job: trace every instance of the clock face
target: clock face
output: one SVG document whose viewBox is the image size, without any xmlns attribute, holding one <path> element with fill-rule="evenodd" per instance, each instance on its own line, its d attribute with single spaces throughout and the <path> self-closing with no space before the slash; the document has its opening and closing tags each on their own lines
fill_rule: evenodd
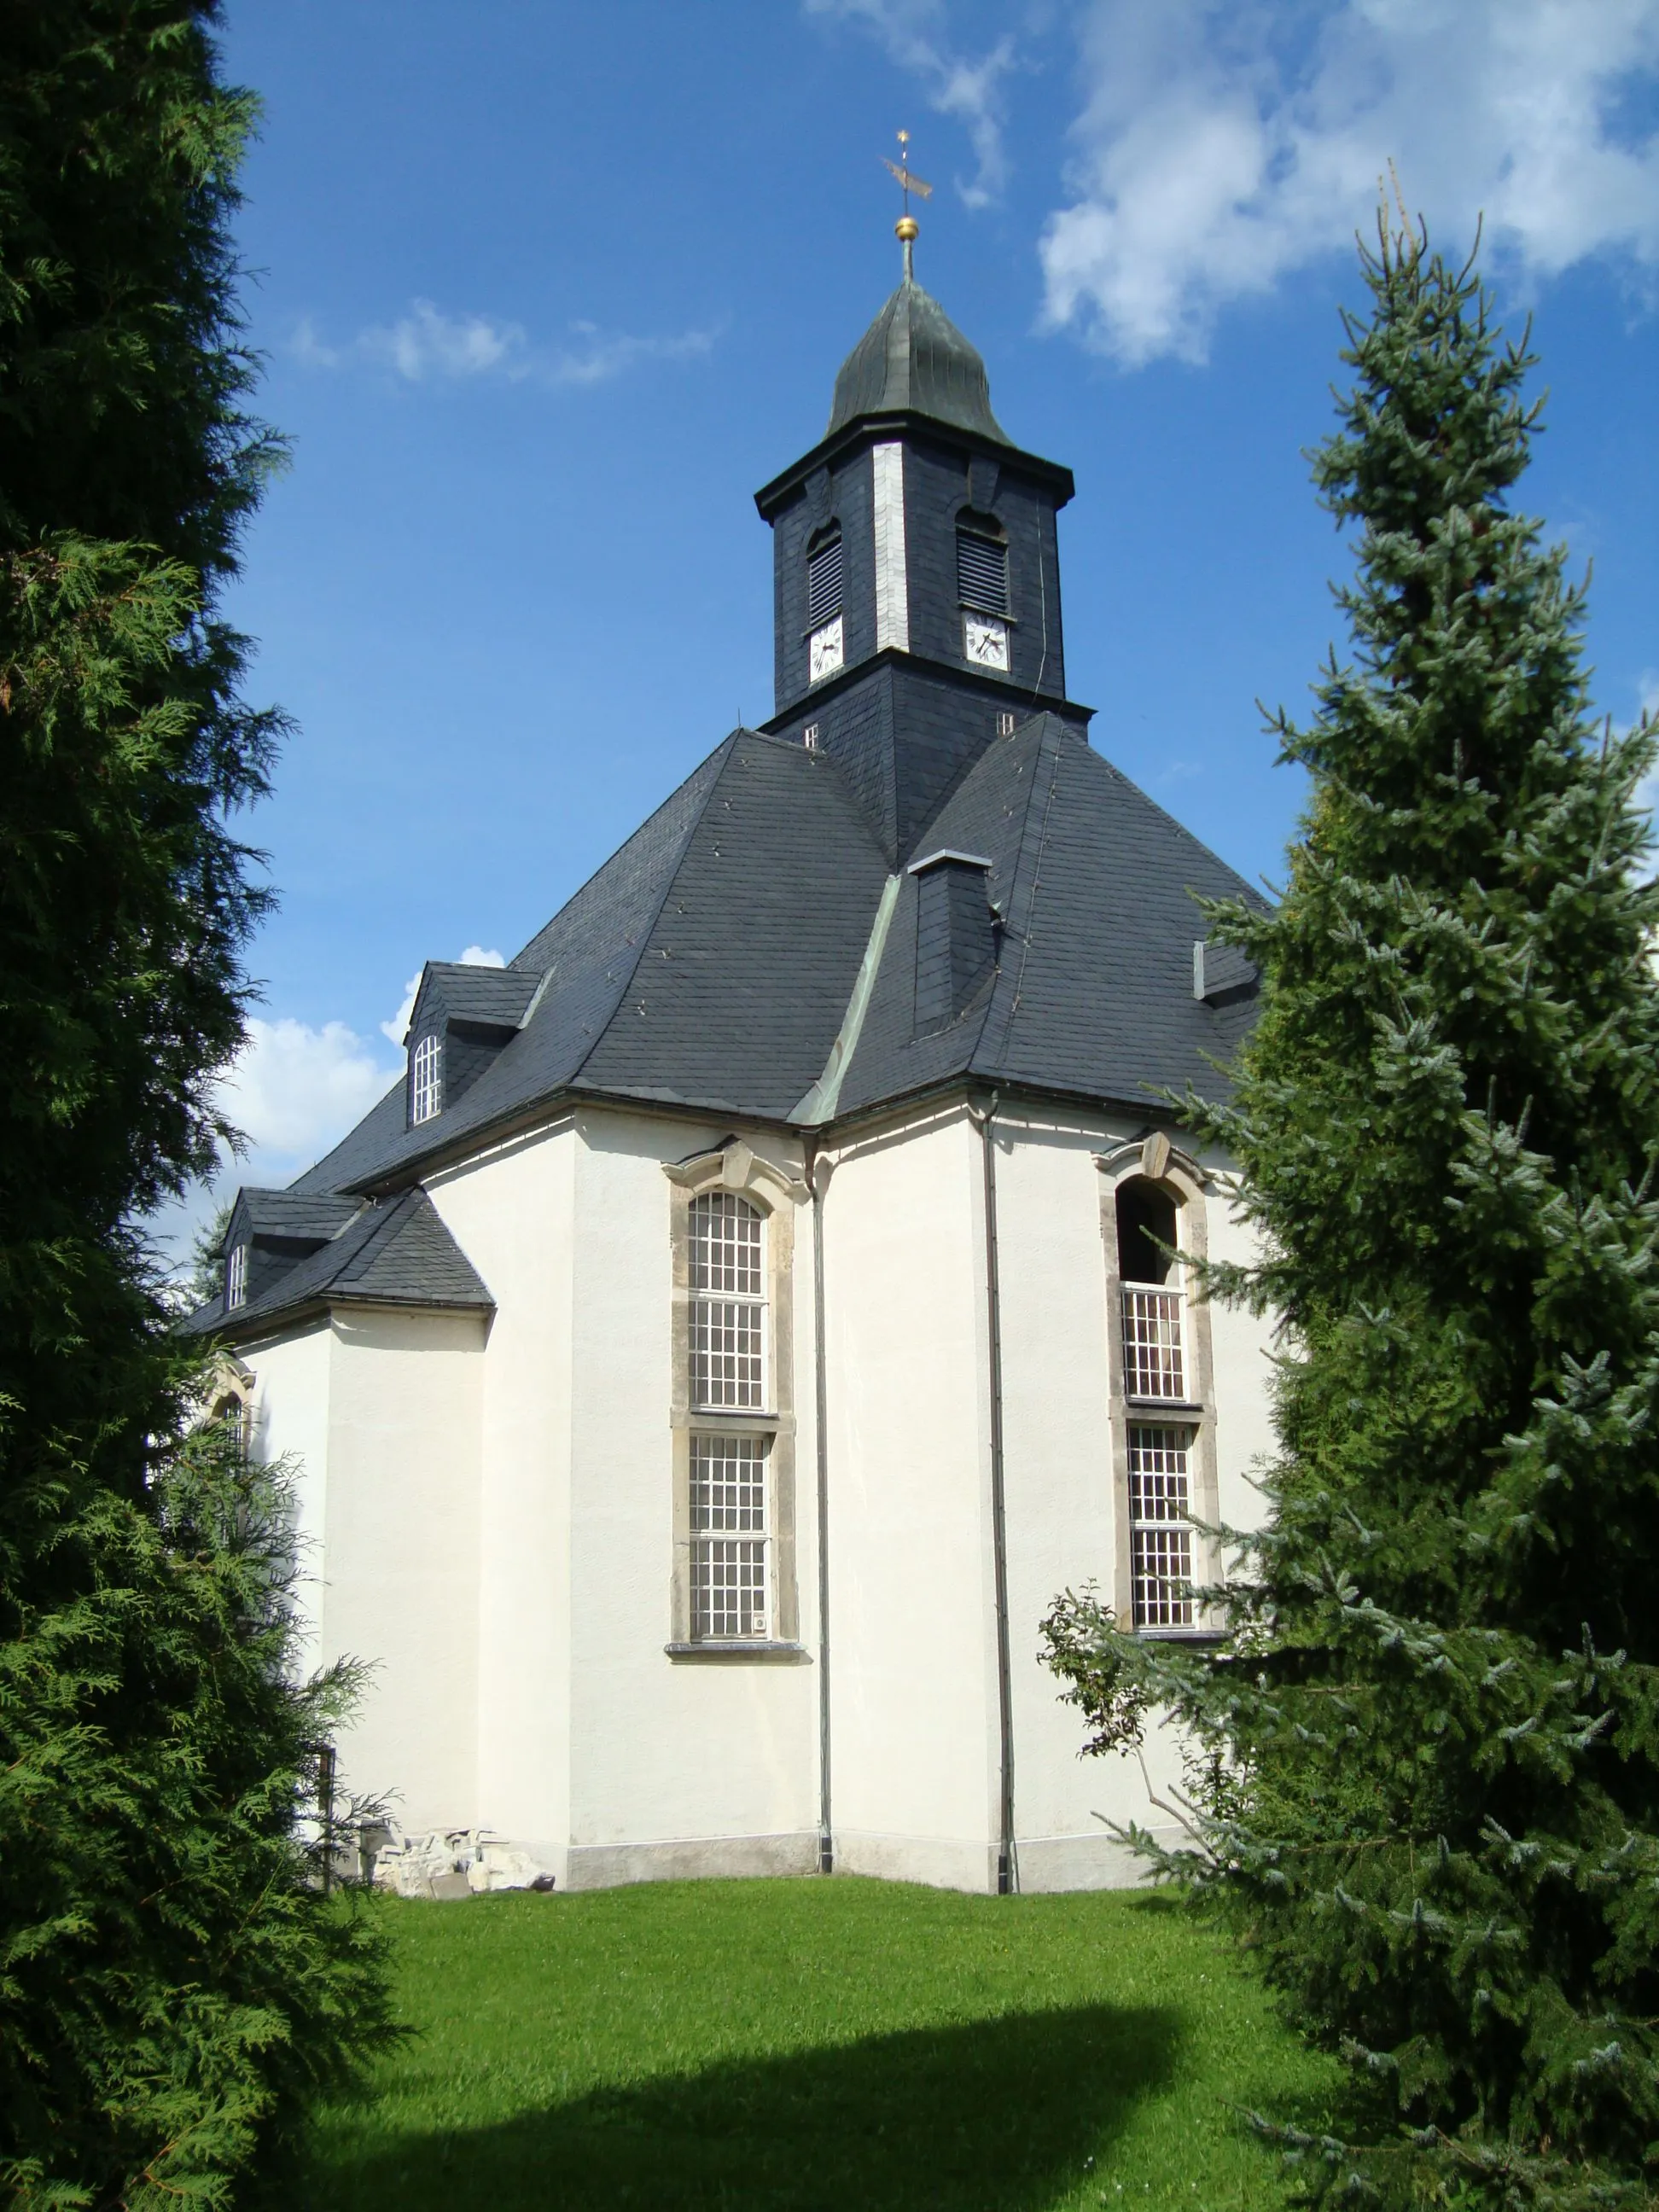
<svg viewBox="0 0 1659 2212">
<path fill-rule="evenodd" d="M 969 613 L 964 616 L 964 654 L 969 665 L 1007 672 L 1010 664 L 1008 627 L 1005 620 L 996 617 Z"/>
<path fill-rule="evenodd" d="M 812 633 L 809 641 L 809 681 L 816 683 L 839 671 L 843 664 L 843 617 L 837 617 Z"/>
</svg>

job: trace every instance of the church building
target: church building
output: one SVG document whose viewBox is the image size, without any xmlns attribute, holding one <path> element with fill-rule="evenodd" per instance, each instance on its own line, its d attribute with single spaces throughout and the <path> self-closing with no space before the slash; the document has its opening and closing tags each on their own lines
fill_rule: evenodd
<svg viewBox="0 0 1659 2212">
<path fill-rule="evenodd" d="M 1196 898 L 1252 894 L 1233 872 L 1109 763 L 1067 687 L 1057 531 L 1072 473 L 1011 440 L 993 412 L 982 359 L 914 277 L 907 216 L 903 280 L 841 368 L 824 434 L 756 495 L 775 556 L 775 713 L 731 732 L 504 969 L 428 963 L 414 1003 L 404 1076 L 337 1148 L 285 1191 L 243 1189 L 228 1223 L 222 1295 L 190 1323 L 220 1346 L 258 1454 L 295 1465 L 311 1654 L 374 1668 L 337 1757 L 345 1786 L 389 1798 L 404 1830 L 489 1831 L 512 1863 L 572 1888 L 683 1875 L 855 1872 L 986 1891 L 1066 1889 L 1136 1878 L 1103 1820 L 1165 1824 L 1147 1794 L 1179 1773 L 1175 1745 L 1150 1741 L 1146 1763 L 1080 1761 L 1081 1723 L 1039 1658 L 1039 1623 L 1058 1592 L 1091 1583 L 1146 1636 L 1202 1636 L 1193 1588 L 1217 1566 L 1204 1526 L 1255 1518 L 1250 1465 L 1269 1442 L 1263 1324 L 1202 1299 L 1182 1255 L 1247 1256 L 1223 1161 L 1182 1132 L 1167 1094 L 1213 1083 L 1252 1021 L 1256 976 L 1237 954 L 1206 944 Z"/>
</svg>

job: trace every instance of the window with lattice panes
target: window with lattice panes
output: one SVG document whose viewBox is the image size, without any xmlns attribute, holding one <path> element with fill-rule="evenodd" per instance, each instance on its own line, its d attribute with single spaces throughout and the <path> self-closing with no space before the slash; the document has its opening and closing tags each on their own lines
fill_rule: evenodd
<svg viewBox="0 0 1659 2212">
<path fill-rule="evenodd" d="M 1131 1424 L 1128 1431 L 1129 1497 L 1134 1625 L 1137 1628 L 1156 1630 L 1193 1626 L 1196 1617 L 1191 1590 L 1194 1567 L 1189 1465 L 1193 1431 L 1185 1426 Z"/>
<path fill-rule="evenodd" d="M 759 1210 L 739 1194 L 723 1190 L 702 1194 L 691 1201 L 689 1223 L 690 1353 L 690 1402 L 693 1409 L 759 1411 L 765 1407 L 767 1393 L 765 1263 L 765 1221 Z"/>
<path fill-rule="evenodd" d="M 766 1638 L 770 1634 L 769 1472 L 770 1437 L 694 1434 L 690 1440 L 690 1565 L 691 1635 L 695 1641 Z"/>
<path fill-rule="evenodd" d="M 242 1243 L 232 1247 L 226 1258 L 224 1301 L 227 1310 L 240 1307 L 246 1303 L 247 1286 L 247 1245 Z"/>
<path fill-rule="evenodd" d="M 416 1045 L 410 1060 L 410 1121 L 417 1125 L 436 1116 L 442 1109 L 442 1038 L 434 1031 L 422 1037 Z"/>
</svg>

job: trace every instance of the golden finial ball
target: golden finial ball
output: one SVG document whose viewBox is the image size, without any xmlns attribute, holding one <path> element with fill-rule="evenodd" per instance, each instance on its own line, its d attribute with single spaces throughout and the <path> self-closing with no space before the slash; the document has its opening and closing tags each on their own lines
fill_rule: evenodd
<svg viewBox="0 0 1659 2212">
<path fill-rule="evenodd" d="M 919 227 L 915 218 L 907 214 L 900 218 L 895 226 L 896 234 L 898 239 L 906 243 L 913 242 L 919 234 Z"/>
</svg>

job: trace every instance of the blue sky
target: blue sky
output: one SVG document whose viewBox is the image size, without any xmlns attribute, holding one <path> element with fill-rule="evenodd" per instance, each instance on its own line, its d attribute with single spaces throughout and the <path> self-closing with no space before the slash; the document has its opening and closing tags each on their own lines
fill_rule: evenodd
<svg viewBox="0 0 1659 2212">
<path fill-rule="evenodd" d="M 264 1001 L 226 1099 L 253 1143 L 234 1180 L 283 1182 L 343 1132 L 402 1064 L 386 1032 L 422 959 L 514 951 L 735 722 L 770 714 L 770 544 L 750 494 L 822 434 L 836 368 L 897 280 L 894 190 L 880 164 L 901 125 L 936 193 L 923 210 L 917 273 L 986 356 L 998 415 L 1017 441 L 1073 467 L 1079 495 L 1060 525 L 1070 690 L 1096 708 L 1095 744 L 1243 872 L 1273 874 L 1298 803 L 1255 702 L 1301 707 L 1335 626 L 1328 589 L 1344 553 L 1309 489 L 1304 451 L 1329 426 L 1341 304 L 1360 299 L 1352 244 L 1389 157 L 1442 238 L 1462 247 L 1485 210 L 1487 267 L 1507 316 L 1532 315 L 1551 403 L 1525 500 L 1595 572 L 1589 641 L 1601 708 L 1624 723 L 1659 685 L 1659 0 L 290 0 L 231 3 L 226 65 L 266 103 L 240 225 L 253 340 L 269 356 L 264 411 L 293 438 L 294 463 L 252 527 L 229 611 L 260 642 L 252 690 L 295 717 L 273 798 L 251 821 L 282 902 L 252 951 Z"/>
</svg>

